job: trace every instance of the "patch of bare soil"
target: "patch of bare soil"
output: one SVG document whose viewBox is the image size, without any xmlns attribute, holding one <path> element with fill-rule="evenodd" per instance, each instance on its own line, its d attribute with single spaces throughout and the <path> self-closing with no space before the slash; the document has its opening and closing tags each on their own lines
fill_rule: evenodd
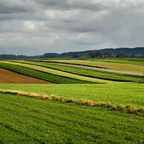
<svg viewBox="0 0 144 144">
<path fill-rule="evenodd" d="M 0 83 L 5 83 L 20 84 L 51 84 L 53 83 L 43 80 L 42 80 L 28 76 L 26 76 L 21 74 L 15 73 L 17 72 L 12 72 L 12 71 L 1 68 L 0 69 Z"/>
</svg>

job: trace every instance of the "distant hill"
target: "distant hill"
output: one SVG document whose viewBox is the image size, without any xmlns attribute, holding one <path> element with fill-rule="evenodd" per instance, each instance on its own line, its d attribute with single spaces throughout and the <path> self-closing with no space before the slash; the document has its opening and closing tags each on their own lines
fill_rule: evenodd
<svg viewBox="0 0 144 144">
<path fill-rule="evenodd" d="M 144 47 L 137 47 L 135 48 L 117 48 L 113 49 L 115 48 L 110 48 L 95 50 L 97 51 L 103 51 L 104 55 L 110 55 L 115 54 L 115 55 L 123 52 L 129 54 L 136 54 L 134 55 L 138 54 L 142 54 L 140 55 L 144 54 Z M 71 52 L 66 52 L 61 54 L 53 53 L 47 53 L 43 55 L 44 58 L 57 57 L 59 56 L 60 57 L 72 56 L 77 55 L 90 55 L 94 50 L 89 50 L 87 51 Z"/>
<path fill-rule="evenodd" d="M 42 55 L 34 56 L 17 55 L 7 54 L 2 54 L 0 55 L 0 59 L 18 59 L 33 58 L 46 58 L 61 57 L 73 56 L 80 55 L 89 55 L 94 51 L 96 50 L 88 50 L 87 51 L 83 51 L 71 52 L 67 52 L 59 54 L 57 53 L 46 53 Z M 100 49 L 95 51 L 101 51 L 103 52 L 105 56 L 118 55 L 120 53 L 125 53 L 129 55 L 140 55 L 144 56 L 144 47 L 138 47 L 134 48 L 110 48 Z"/>
<path fill-rule="evenodd" d="M 105 55 L 116 54 L 123 52 L 124 52 L 128 54 L 144 54 L 144 47 L 139 47 L 135 48 L 118 48 L 114 49 L 110 48 L 101 50 L 103 51 Z"/>
</svg>

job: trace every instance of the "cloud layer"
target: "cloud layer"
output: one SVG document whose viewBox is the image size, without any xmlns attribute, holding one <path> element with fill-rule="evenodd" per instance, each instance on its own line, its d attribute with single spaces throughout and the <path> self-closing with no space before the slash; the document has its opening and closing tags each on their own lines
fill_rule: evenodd
<svg viewBox="0 0 144 144">
<path fill-rule="evenodd" d="M 84 50 L 105 48 L 112 47 L 129 47 L 144 46 L 144 40 L 143 42 L 144 32 L 144 1 L 142 0 L 91 0 L 87 1 L 79 0 L 62 0 L 64 1 L 56 0 L 11 0 L 13 1 L 5 0 L 1 0 L 0 3 L 0 54 L 17 54 L 36 55 L 45 53 L 50 52 L 58 52 L 58 53 L 70 51 L 77 51 Z"/>
</svg>

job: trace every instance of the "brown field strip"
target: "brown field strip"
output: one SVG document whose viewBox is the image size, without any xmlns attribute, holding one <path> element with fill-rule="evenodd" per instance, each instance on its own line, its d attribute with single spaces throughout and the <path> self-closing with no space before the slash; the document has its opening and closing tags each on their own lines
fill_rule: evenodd
<svg viewBox="0 0 144 144">
<path fill-rule="evenodd" d="M 50 82 L 46 81 L 35 78 L 28 76 L 24 76 L 26 75 L 19 74 L 15 72 L 12 72 L 12 71 L 1 68 L 0 69 L 0 83 L 5 83 L 20 84 L 53 84 Z"/>
</svg>

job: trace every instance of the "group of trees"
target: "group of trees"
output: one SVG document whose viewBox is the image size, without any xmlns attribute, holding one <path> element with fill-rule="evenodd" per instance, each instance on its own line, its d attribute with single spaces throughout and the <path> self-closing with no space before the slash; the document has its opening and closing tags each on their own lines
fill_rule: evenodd
<svg viewBox="0 0 144 144">
<path fill-rule="evenodd" d="M 7 54 L 1 54 L 0 57 L 0 59 L 20 59 L 33 58 L 39 58 L 41 56 L 31 56 L 21 55 Z"/>
<path fill-rule="evenodd" d="M 79 54 L 72 56 L 72 58 L 85 59 L 87 59 L 89 57 L 95 58 L 110 57 L 117 57 L 121 58 L 128 57 L 136 57 L 136 55 L 134 54 L 129 54 L 125 52 L 122 51 L 118 53 L 112 54 L 114 53 L 110 54 L 104 54 L 104 52 L 102 51 L 97 51 L 95 50 L 93 51 L 89 54 L 85 55 L 83 54 Z M 143 56 L 144 58 L 144 55 Z"/>
<path fill-rule="evenodd" d="M 104 53 L 101 51 L 97 51 L 95 50 L 93 51 L 89 54 L 77 54 L 72 56 L 72 58 L 82 59 L 86 59 L 90 57 L 94 57 L 92 58 L 99 57 L 104 57 Z"/>
<path fill-rule="evenodd" d="M 90 57 L 103 57 L 104 55 L 103 51 L 97 51 L 96 50 L 92 51 L 92 53 L 90 55 Z"/>
<path fill-rule="evenodd" d="M 109 54 L 104 54 L 104 52 L 102 51 L 97 51 L 95 50 L 91 52 L 92 53 L 88 55 L 91 57 L 100 57 L 98 58 L 103 57 L 118 57 L 122 58 L 127 57 L 137 57 L 136 54 L 130 54 L 126 52 L 122 51 L 118 53 L 113 54 L 115 53 Z M 144 57 L 144 53 L 143 55 L 140 57 Z"/>
</svg>

